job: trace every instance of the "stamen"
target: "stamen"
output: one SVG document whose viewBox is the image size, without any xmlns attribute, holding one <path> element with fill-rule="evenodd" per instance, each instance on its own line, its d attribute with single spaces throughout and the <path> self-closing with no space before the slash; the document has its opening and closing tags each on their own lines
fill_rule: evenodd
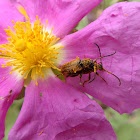
<svg viewBox="0 0 140 140">
<path fill-rule="evenodd" d="M 25 19 L 29 20 L 29 18 L 24 8 L 20 5 L 18 5 L 17 8 L 21 14 L 22 14 L 27 18 Z"/>
<path fill-rule="evenodd" d="M 0 58 L 5 58 L 5 61 L 7 61 L 7 63 L 2 65 L 2 67 L 5 67 L 12 66 L 12 68 L 10 74 L 16 71 L 26 79 L 30 76 L 31 80 L 35 80 L 36 85 L 38 84 L 37 82 L 37 78 L 39 77 L 44 78 L 44 73 L 45 75 L 47 70 L 49 74 L 49 69 L 51 68 L 56 69 L 60 71 L 60 70 L 56 65 L 57 60 L 59 52 L 57 51 L 64 47 L 59 45 L 55 45 L 58 41 L 60 39 L 55 37 L 57 36 L 52 35 L 53 30 L 53 26 L 50 32 L 47 31 L 47 25 L 48 21 L 46 21 L 45 27 L 41 24 L 41 20 L 36 15 L 36 19 L 33 25 L 31 24 L 28 16 L 25 10 L 22 6 L 18 6 L 18 11 L 19 9 L 20 13 L 24 15 L 26 19 L 26 22 L 19 22 L 21 21 L 16 22 L 12 21 L 14 25 L 12 30 L 10 26 L 8 29 L 5 29 L 6 33 L 9 37 L 7 38 L 8 42 L 8 43 L 0 45 Z"/>
</svg>

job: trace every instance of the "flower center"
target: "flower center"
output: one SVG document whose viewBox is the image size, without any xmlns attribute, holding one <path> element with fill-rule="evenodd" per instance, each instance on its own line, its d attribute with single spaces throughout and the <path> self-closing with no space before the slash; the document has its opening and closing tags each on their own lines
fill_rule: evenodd
<svg viewBox="0 0 140 140">
<path fill-rule="evenodd" d="M 6 33 L 9 37 L 7 38 L 9 43 L 3 44 L 0 47 L 1 58 L 5 58 L 7 64 L 3 64 L 2 67 L 12 66 L 11 73 L 14 71 L 18 71 L 20 74 L 24 76 L 24 80 L 25 78 L 26 80 L 29 75 L 33 81 L 34 79 L 37 85 L 37 79 L 38 77 L 42 77 L 42 79 L 47 72 L 51 68 L 59 70 L 56 66 L 56 62 L 59 53 L 58 50 L 64 46 L 57 45 L 53 45 L 60 39 L 55 37 L 52 33 L 53 28 L 52 27 L 50 32 L 46 31 L 47 21 L 45 27 L 41 24 L 41 20 L 36 15 L 36 19 L 34 23 L 35 24 L 31 24 L 29 18 L 26 13 L 22 7 L 20 7 L 19 11 L 25 16 L 27 22 L 23 22 L 19 21 L 15 23 L 13 20 L 12 22 L 14 25 L 12 30 L 9 26 L 8 29 L 5 29 Z"/>
</svg>

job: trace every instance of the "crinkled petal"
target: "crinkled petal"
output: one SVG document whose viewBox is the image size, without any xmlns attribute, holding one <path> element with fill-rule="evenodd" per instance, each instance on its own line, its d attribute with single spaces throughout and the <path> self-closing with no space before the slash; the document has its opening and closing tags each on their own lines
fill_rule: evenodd
<svg viewBox="0 0 140 140">
<path fill-rule="evenodd" d="M 12 2 L 8 0 L 3 0 L 5 1 L 1 1 L 0 4 L 0 44 L 4 44 L 7 40 L 6 41 L 7 36 L 5 31 L 3 30 L 8 28 L 8 26 L 12 27 L 13 25 L 12 20 L 16 21 L 14 22 L 18 21 L 22 21 L 24 20 L 24 16 L 20 14 L 16 7 L 15 8 L 15 3 L 12 3 Z"/>
<path fill-rule="evenodd" d="M 87 140 L 91 139 L 102 140 L 116 140 L 116 136 L 110 124 L 106 119 L 103 111 L 99 105 L 94 101 L 90 99 L 84 94 L 67 85 L 55 77 L 51 77 L 44 81 L 39 81 L 37 87 L 32 81 L 26 89 L 24 102 L 20 113 L 16 122 L 9 134 L 9 140 L 25 140 L 29 139 L 36 140 L 63 140 L 67 139 L 74 140 L 80 140 L 78 139 Z"/>
<path fill-rule="evenodd" d="M 36 17 L 37 14 L 41 20 L 44 21 L 48 20 L 48 24 L 50 27 L 54 27 L 53 33 L 59 37 L 63 37 L 70 32 L 85 15 L 89 12 L 103 0 L 18 0 L 18 1 L 25 9 L 31 20 L 35 21 L 34 20 Z"/>
<path fill-rule="evenodd" d="M 116 49 L 116 54 L 102 59 L 103 63 L 103 67 L 107 70 L 111 72 L 119 77 L 121 81 L 121 86 L 119 86 L 119 81 L 112 75 L 105 72 L 99 72 L 100 75 L 107 81 L 108 85 L 99 77 L 97 75 L 96 78 L 91 84 L 86 83 L 84 89 L 79 83 L 79 77 L 74 78 L 74 77 L 68 79 L 66 82 L 77 88 L 81 91 L 86 92 L 93 96 L 95 98 L 100 100 L 107 105 L 111 107 L 121 113 L 130 113 L 135 109 L 140 107 L 140 85 L 139 87 L 140 79 L 140 25 L 139 27 L 140 21 L 140 2 L 123 2 L 114 5 L 106 9 L 101 16 L 101 17 L 91 24 L 80 31 L 63 39 L 61 43 L 65 45 L 65 59 L 61 65 L 76 58 L 76 56 L 80 57 L 81 59 L 86 58 L 90 58 L 95 59 L 99 57 L 99 51 L 97 47 L 94 43 L 97 43 L 100 47 L 102 56 L 112 54 Z M 88 74 L 82 77 L 83 81 L 88 79 Z M 94 78 L 92 73 L 91 80 Z"/>
<path fill-rule="evenodd" d="M 13 100 L 17 97 L 21 90 L 23 86 L 23 80 L 18 77 L 17 76 L 13 74 L 9 74 L 10 72 L 10 68 L 6 67 L 7 68 L 0 68 L 0 74 L 1 72 L 0 77 L 0 138 L 1 140 L 4 136 L 5 126 L 5 120 L 6 114 L 9 108 L 13 102 Z M 0 64 L 3 64 L 4 63 L 3 59 L 0 59 Z"/>
</svg>

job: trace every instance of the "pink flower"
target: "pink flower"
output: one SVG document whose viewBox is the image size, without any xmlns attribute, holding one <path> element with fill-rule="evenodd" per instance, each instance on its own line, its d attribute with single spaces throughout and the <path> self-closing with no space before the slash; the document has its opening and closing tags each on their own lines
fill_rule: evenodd
<svg viewBox="0 0 140 140">
<path fill-rule="evenodd" d="M 11 130 L 9 134 L 9 140 L 25 140 L 29 139 L 36 140 L 68 140 L 66 139 L 76 140 L 80 139 L 87 140 L 93 139 L 100 140 L 104 139 L 109 140 L 115 140 L 116 136 L 110 124 L 106 119 L 102 109 L 96 102 L 88 98 L 83 92 L 87 92 L 95 98 L 99 99 L 107 105 L 122 113 L 128 113 L 140 107 L 139 82 L 139 78 L 140 74 L 138 73 L 140 66 L 138 65 L 139 57 L 139 35 L 140 3 L 136 2 L 130 3 L 125 2 L 117 4 L 105 10 L 100 18 L 83 29 L 73 34 L 67 35 L 87 13 L 103 0 L 29 0 L 19 0 L 11 2 L 7 0 L 0 3 L 0 30 L 1 56 L 0 63 L 2 66 L 0 69 L 0 117 L 0 139 L 4 138 L 4 122 L 7 111 L 13 101 L 19 94 L 23 86 L 26 86 L 24 103 L 16 122 Z M 103 59 L 104 67 L 115 74 L 120 78 L 122 84 L 119 88 L 116 78 L 104 72 L 99 73 L 108 81 L 108 86 L 98 77 L 90 84 L 86 83 L 84 87 L 79 84 L 79 77 L 66 78 L 66 82 L 63 82 L 54 75 L 51 68 L 59 70 L 59 66 L 74 59 L 78 56 L 82 59 L 85 57 L 94 59 L 100 57 L 97 48 L 94 44 L 95 42 L 101 47 L 102 55 L 106 55 L 116 51 L 118 52 L 114 55 Z M 86 74 L 82 78 L 83 81 L 88 78 Z M 7 29 L 8 25 L 12 28 Z"/>
</svg>

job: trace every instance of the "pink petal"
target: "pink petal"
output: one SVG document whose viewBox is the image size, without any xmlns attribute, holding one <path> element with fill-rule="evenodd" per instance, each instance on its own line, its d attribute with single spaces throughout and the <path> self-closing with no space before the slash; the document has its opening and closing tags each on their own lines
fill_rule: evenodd
<svg viewBox="0 0 140 140">
<path fill-rule="evenodd" d="M 8 28 L 8 26 L 13 27 L 14 23 L 13 25 L 12 20 L 16 21 L 14 22 L 18 21 L 22 21 L 24 20 L 24 16 L 20 14 L 18 10 L 16 9 L 15 4 L 8 0 L 4 0 L 6 1 L 1 1 L 0 4 L 0 44 L 4 44 L 7 40 L 6 38 L 7 38 L 6 32 L 3 30 Z"/>
<path fill-rule="evenodd" d="M 71 31 L 83 17 L 101 2 L 102 0 L 62 0 L 18 0 L 19 4 L 20 2 L 22 6 L 23 5 L 28 14 L 32 21 L 33 20 L 37 17 L 35 16 L 38 15 L 41 20 L 44 21 L 48 20 L 48 23 L 50 27 L 54 26 L 54 34 L 58 36 L 59 37 L 63 37 Z"/>
<path fill-rule="evenodd" d="M 102 59 L 104 68 L 118 76 L 122 83 L 120 87 L 118 80 L 113 76 L 105 72 L 99 72 L 102 77 L 108 82 L 108 86 L 100 77 L 96 76 L 96 79 L 90 84 L 86 83 L 84 89 L 79 83 L 79 77 L 74 78 L 74 77 L 68 79 L 66 82 L 77 88 L 81 91 L 86 92 L 91 95 L 95 98 L 100 100 L 107 105 L 111 107 L 121 113 L 128 113 L 132 112 L 135 108 L 140 108 L 140 85 L 139 87 L 140 79 L 140 36 L 139 37 L 140 29 L 139 25 L 140 21 L 140 2 L 123 2 L 114 5 L 106 9 L 103 13 L 100 18 L 86 27 L 84 29 L 66 37 L 62 41 L 62 43 L 65 47 L 65 54 L 66 58 L 64 59 L 63 63 L 70 61 L 76 58 L 76 55 L 82 59 L 87 58 L 95 59 L 99 57 L 99 51 L 97 47 L 94 43 L 97 43 L 100 47 L 102 54 L 102 56 L 107 55 L 112 53 L 116 50 L 117 54 Z M 88 79 L 88 75 L 85 75 L 82 79 L 83 81 Z"/>
<path fill-rule="evenodd" d="M 7 68 L 1 68 L 0 66 L 0 74 L 1 72 L 0 77 L 0 138 L 1 140 L 4 136 L 5 126 L 5 120 L 6 114 L 9 108 L 13 102 L 13 100 L 17 97 L 21 90 L 23 86 L 23 80 L 19 79 L 19 77 L 17 77 L 17 76 L 13 74 L 9 74 L 10 72 L 10 68 L 6 67 Z M 0 64 L 3 64 L 4 63 L 3 59 L 0 59 Z"/>
<path fill-rule="evenodd" d="M 19 138 L 23 140 L 31 139 L 38 140 L 63 140 L 67 139 L 76 140 L 80 139 L 85 140 L 93 139 L 100 140 L 116 140 L 116 136 L 110 124 L 106 119 L 102 109 L 96 102 L 90 99 L 84 94 L 67 85 L 58 79 L 54 77 L 50 77 L 45 81 L 40 81 L 38 86 L 34 85 L 34 82 L 30 83 L 30 84 L 26 89 L 25 97 L 22 109 L 15 124 L 11 130 L 9 134 L 9 140 L 19 140 Z"/>
</svg>

